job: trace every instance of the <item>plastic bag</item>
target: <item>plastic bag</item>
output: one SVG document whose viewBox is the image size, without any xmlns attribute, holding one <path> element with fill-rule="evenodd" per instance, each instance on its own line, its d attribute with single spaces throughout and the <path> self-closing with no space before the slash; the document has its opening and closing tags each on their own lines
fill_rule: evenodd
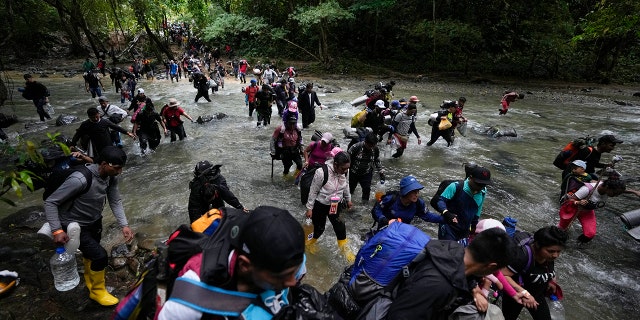
<svg viewBox="0 0 640 320">
<path fill-rule="evenodd" d="M 441 130 L 446 130 L 452 127 L 452 123 L 446 118 L 442 118 L 438 126 L 438 129 Z"/>
<path fill-rule="evenodd" d="M 50 103 L 46 103 L 48 104 L 45 104 L 44 108 L 46 112 L 50 115 L 55 114 L 55 111 L 53 107 Z"/>
</svg>

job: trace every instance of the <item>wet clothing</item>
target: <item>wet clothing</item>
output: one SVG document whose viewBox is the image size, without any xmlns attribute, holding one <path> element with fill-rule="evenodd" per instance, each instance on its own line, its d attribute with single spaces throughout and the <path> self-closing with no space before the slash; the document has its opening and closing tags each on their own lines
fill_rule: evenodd
<svg viewBox="0 0 640 320">
<path fill-rule="evenodd" d="M 148 108 L 155 109 L 154 105 L 151 99 L 145 96 L 144 97 L 144 98 L 138 95 L 132 100 L 132 101 L 128 109 L 126 110 L 131 111 L 137 111 L 139 102 L 144 102 L 145 108 Z"/>
<path fill-rule="evenodd" d="M 595 173 L 595 168 L 602 168 L 606 166 L 600 163 L 601 158 L 602 154 L 596 147 L 589 147 L 585 148 L 581 148 L 573 160 L 584 160 L 587 166 L 585 172 L 590 174 Z M 570 169 L 569 170 L 570 173 Z"/>
<path fill-rule="evenodd" d="M 87 72 L 83 77 L 85 81 L 85 85 L 88 86 L 88 89 L 92 96 L 92 98 L 94 98 L 102 96 L 101 85 L 100 80 L 98 75 L 92 72 Z"/>
<path fill-rule="evenodd" d="M 90 156 L 95 156 L 99 155 L 103 148 L 114 144 L 111 137 L 111 130 L 121 133 L 127 134 L 127 130 L 114 123 L 101 117 L 97 123 L 89 119 L 83 121 L 72 138 L 71 145 L 76 145 L 81 138 L 88 136 L 92 145 L 92 150 L 87 150 L 90 152 Z"/>
<path fill-rule="evenodd" d="M 186 112 L 180 107 L 166 107 L 162 113 L 162 115 L 166 120 L 166 124 L 167 130 L 171 131 L 171 142 L 176 141 L 176 135 L 180 141 L 187 137 L 184 127 L 183 122 L 179 117 Z"/>
<path fill-rule="evenodd" d="M 162 121 L 161 115 L 152 110 L 148 111 L 145 110 L 137 116 L 136 121 L 137 126 L 137 130 L 135 133 L 138 137 L 140 147 L 142 151 L 146 150 L 147 146 L 152 150 L 155 150 L 158 146 L 160 144 L 162 135 L 158 126 L 158 122 Z"/>
<path fill-rule="evenodd" d="M 256 95 L 257 110 L 257 118 L 258 126 L 262 121 L 264 126 L 270 125 L 270 120 L 272 112 L 272 107 L 271 107 L 273 99 L 272 92 L 269 90 L 259 90 Z"/>
<path fill-rule="evenodd" d="M 330 153 L 334 146 L 330 143 L 324 143 L 324 144 L 320 141 L 315 141 L 308 144 L 312 151 L 308 155 L 308 166 L 311 167 L 325 163 L 327 159 L 331 157 Z"/>
<path fill-rule="evenodd" d="M 431 146 L 432 144 L 436 142 L 439 137 L 443 137 L 447 143 L 448 148 L 453 142 L 453 126 L 447 129 L 443 130 L 439 130 L 439 125 L 442 120 L 442 117 L 446 117 L 452 124 L 454 121 L 454 115 L 446 110 L 441 110 L 443 111 L 438 111 L 437 117 L 432 126 L 431 132 L 431 136 L 430 140 L 427 144 L 427 146 Z"/>
<path fill-rule="evenodd" d="M 344 221 L 340 217 L 341 210 L 339 205 L 337 212 L 333 214 L 330 213 L 331 197 L 339 197 L 340 201 L 351 202 L 351 195 L 349 191 L 349 174 L 339 174 L 334 170 L 333 161 L 331 160 L 327 162 L 328 178 L 326 183 L 322 185 L 324 178 L 324 170 L 321 169 L 315 170 L 309 193 L 309 198 L 306 204 L 306 208 L 312 210 L 312 219 L 314 227 L 314 233 L 313 237 L 317 239 L 324 233 L 327 216 L 331 222 L 338 240 L 342 240 L 346 239 L 346 227 Z"/>
<path fill-rule="evenodd" d="M 457 223 L 448 224 L 442 223 L 439 225 L 438 239 L 443 240 L 452 240 L 457 241 L 468 237 L 471 232 L 475 229 L 482 211 L 483 203 L 486 196 L 486 187 L 479 192 L 475 193 L 471 190 L 468 179 L 465 179 L 462 190 L 457 194 L 457 184 L 460 182 L 452 182 L 442 193 L 438 201 L 438 211 L 448 210 L 457 216 Z"/>
<path fill-rule="evenodd" d="M 108 104 L 105 108 L 100 105 L 97 108 L 101 118 L 105 118 L 109 120 L 115 124 L 117 124 L 121 121 L 128 116 L 127 112 L 119 107 L 114 105 Z M 110 132 L 111 139 L 114 145 L 121 146 L 122 144 L 120 136 L 120 132 L 113 130 L 109 130 Z"/>
<path fill-rule="evenodd" d="M 305 91 L 298 95 L 298 110 L 302 116 L 302 120 L 303 128 L 308 128 L 309 125 L 315 121 L 315 106 L 321 104 L 317 96 L 316 92 L 312 91 L 311 92 Z"/>
<path fill-rule="evenodd" d="M 365 142 L 361 141 L 351 146 L 348 150 L 351 160 L 351 164 L 349 178 L 349 183 L 350 193 L 354 192 L 359 183 L 362 188 L 362 200 L 368 201 L 370 196 L 371 186 L 374 167 L 380 176 L 380 180 L 384 180 L 384 169 L 381 164 L 379 156 L 380 153 L 377 145 L 371 149 L 365 148 Z"/>
<path fill-rule="evenodd" d="M 49 90 L 42 84 L 36 81 L 30 82 L 27 81 L 22 95 L 26 100 L 32 100 L 35 106 L 41 122 L 46 120 L 44 119 L 51 119 L 51 117 L 48 113 L 43 107 L 47 104 L 46 100 L 50 95 Z"/>
<path fill-rule="evenodd" d="M 244 210 L 243 206 L 236 197 L 230 190 L 224 177 L 220 174 L 219 170 L 209 175 L 205 175 L 196 177 L 189 183 L 190 193 L 188 203 L 188 210 L 190 222 L 193 222 L 199 218 L 210 209 L 223 207 L 225 203 L 237 209 Z M 205 184 L 211 184 L 215 185 L 215 193 L 213 197 L 208 199 L 205 193 Z"/>
<path fill-rule="evenodd" d="M 302 140 L 302 134 L 297 126 L 289 126 L 279 125 L 274 131 L 271 139 L 270 150 L 276 159 L 282 160 L 284 169 L 283 174 L 288 174 L 291 166 L 294 162 L 296 165 L 296 169 L 301 171 L 303 165 L 301 156 Z"/>
<path fill-rule="evenodd" d="M 258 86 L 254 85 L 251 85 L 246 87 L 244 91 L 248 102 L 249 112 L 249 116 L 251 117 L 256 107 L 256 94 L 257 94 L 259 90 Z"/>
<path fill-rule="evenodd" d="M 375 206 L 372 213 L 378 222 L 383 218 L 390 220 L 400 218 L 403 223 L 411 224 L 415 216 L 427 222 L 440 223 L 444 223 L 444 218 L 440 215 L 429 211 L 427 206 L 423 199 L 419 198 L 417 202 L 412 202 L 406 206 L 402 204 L 400 195 L 398 194 L 386 194 L 381 200 L 380 205 Z"/>
<path fill-rule="evenodd" d="M 503 115 L 507 113 L 510 106 L 510 103 L 516 101 L 518 97 L 519 96 L 517 92 L 509 92 L 502 97 L 501 102 L 501 109 L 499 113 L 501 115 Z"/>
<path fill-rule="evenodd" d="M 400 285 L 396 296 L 389 309 L 386 319 L 390 320 L 401 319 L 445 319 L 459 306 L 473 301 L 471 291 L 477 284 L 477 279 L 473 277 L 465 277 L 464 258 L 464 247 L 456 242 L 448 241 L 432 240 L 427 243 L 426 248 L 428 253 L 426 258 L 413 267 L 408 278 Z"/>
<path fill-rule="evenodd" d="M 531 294 L 539 304 L 537 309 L 528 309 L 534 320 L 551 320 L 548 306 L 545 298 L 549 282 L 556 277 L 553 261 L 548 261 L 543 264 L 538 264 L 532 256 L 530 266 L 526 271 L 526 267 L 529 262 L 529 253 L 526 247 L 531 245 L 527 244 L 520 247 L 512 261 L 507 268 L 515 274 L 511 277 L 517 281 L 522 280 L 521 286 Z M 516 320 L 523 307 L 522 305 L 517 303 L 514 299 L 503 299 L 503 307 L 502 305 L 503 314 L 506 320 Z M 531 246 L 529 250 L 534 250 Z"/>
<path fill-rule="evenodd" d="M 118 187 L 118 177 L 101 178 L 98 173 L 98 164 L 86 165 L 92 175 L 92 183 L 87 192 L 80 194 L 88 183 L 82 172 L 77 171 L 70 174 L 62 185 L 49 196 L 44 202 L 44 211 L 52 231 L 60 229 L 66 230 L 68 224 L 75 221 L 81 226 L 80 248 L 85 258 L 92 260 L 92 270 L 98 271 L 104 269 L 107 264 L 107 253 L 100 245 L 100 239 L 102 228 L 102 213 L 107 200 L 120 228 L 128 225 Z"/>
<path fill-rule="evenodd" d="M 209 82 L 207 78 L 203 75 L 200 76 L 194 79 L 194 85 L 197 89 L 197 93 L 194 101 L 197 103 L 200 98 L 203 97 L 206 101 L 211 102 L 208 91 L 209 89 Z"/>
<path fill-rule="evenodd" d="M 397 147 L 396 152 L 392 156 L 396 158 L 401 156 L 406 148 L 411 132 L 415 135 L 417 139 L 420 139 L 420 136 L 415 126 L 415 115 L 408 115 L 404 112 L 399 112 L 395 117 L 392 123 L 392 125 L 395 129 L 394 137 L 397 143 L 396 142 Z"/>
<path fill-rule="evenodd" d="M 588 208 L 574 204 L 573 200 L 563 201 L 559 211 L 560 221 L 557 226 L 561 229 L 566 230 L 574 219 L 579 220 L 583 230 L 583 235 L 579 240 L 586 243 L 596 236 L 596 217 L 594 208 Z M 587 183 L 592 187 L 590 188 L 585 185 L 576 191 L 573 196 L 577 199 L 586 199 L 595 204 L 597 207 L 604 206 L 608 197 L 606 194 L 600 194 L 596 186 L 597 182 Z M 589 195 L 592 189 L 594 189 L 590 196 Z"/>
</svg>

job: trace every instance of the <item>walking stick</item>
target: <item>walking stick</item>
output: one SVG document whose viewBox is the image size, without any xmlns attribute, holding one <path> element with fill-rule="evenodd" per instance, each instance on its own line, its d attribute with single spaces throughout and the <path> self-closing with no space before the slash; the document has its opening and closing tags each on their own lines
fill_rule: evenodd
<svg viewBox="0 0 640 320">
<path fill-rule="evenodd" d="M 275 156 L 271 155 L 271 178 L 273 178 L 274 172 L 274 157 Z"/>
</svg>

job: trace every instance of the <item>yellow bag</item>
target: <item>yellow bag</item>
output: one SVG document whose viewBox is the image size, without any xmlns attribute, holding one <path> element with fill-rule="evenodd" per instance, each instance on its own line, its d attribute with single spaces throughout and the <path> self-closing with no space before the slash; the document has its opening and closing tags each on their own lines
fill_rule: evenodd
<svg viewBox="0 0 640 320">
<path fill-rule="evenodd" d="M 446 117 L 442 119 L 441 120 L 438 127 L 439 130 L 446 130 L 452 127 L 452 124 Z"/>
<path fill-rule="evenodd" d="M 205 213 L 191 224 L 191 229 L 196 232 L 205 233 L 203 234 L 211 235 L 218 225 L 222 217 L 222 212 L 214 208 Z"/>
<path fill-rule="evenodd" d="M 366 118 L 367 112 L 366 108 L 365 108 L 354 115 L 351 120 L 351 127 L 354 128 L 358 128 L 363 126 Z"/>
</svg>

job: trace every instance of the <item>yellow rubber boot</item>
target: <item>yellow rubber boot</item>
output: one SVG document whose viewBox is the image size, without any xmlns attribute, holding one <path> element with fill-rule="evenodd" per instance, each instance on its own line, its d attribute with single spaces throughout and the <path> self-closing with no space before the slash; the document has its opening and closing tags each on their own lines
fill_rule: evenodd
<svg viewBox="0 0 640 320">
<path fill-rule="evenodd" d="M 119 301 L 119 299 L 112 295 L 106 290 L 105 279 L 105 270 L 99 271 L 93 271 L 89 268 L 85 270 L 85 278 L 88 274 L 89 281 L 87 281 L 87 285 L 89 289 L 90 293 L 89 297 L 93 300 L 104 306 L 111 306 L 116 305 Z"/>
<path fill-rule="evenodd" d="M 307 252 L 311 254 L 316 254 L 317 252 L 317 240 L 319 239 L 313 238 L 310 240 L 306 241 L 305 245 L 306 251 Z"/>
<path fill-rule="evenodd" d="M 92 287 L 91 286 L 91 281 L 90 274 L 91 270 L 90 268 L 91 264 L 91 260 L 84 258 L 83 257 L 84 272 L 83 277 L 84 275 L 85 283 L 86 285 L 90 292 L 91 292 Z"/>
<path fill-rule="evenodd" d="M 344 240 L 337 240 L 339 248 L 342 253 L 345 257 L 348 263 L 350 264 L 354 263 L 355 259 L 355 255 L 354 254 L 347 244 L 347 239 L 342 239 Z"/>
</svg>

